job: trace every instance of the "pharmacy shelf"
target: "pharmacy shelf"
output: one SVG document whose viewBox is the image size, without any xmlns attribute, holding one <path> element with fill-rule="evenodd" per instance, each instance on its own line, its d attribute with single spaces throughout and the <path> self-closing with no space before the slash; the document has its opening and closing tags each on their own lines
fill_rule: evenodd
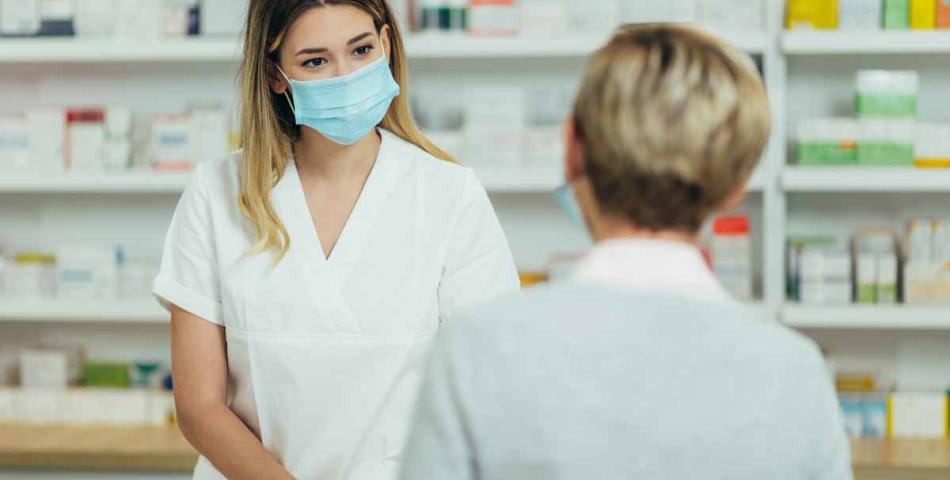
<svg viewBox="0 0 950 480">
<path fill-rule="evenodd" d="M 169 314 L 153 299 L 109 301 L 81 300 L 17 300 L 0 298 L 0 322 L 45 322 L 68 323 L 119 323 L 160 324 L 169 322 Z"/>
<path fill-rule="evenodd" d="M 796 167 L 792 166 L 785 169 L 782 175 L 782 184 L 786 192 L 830 192 L 909 193 L 917 192 L 930 193 L 950 193 L 950 169 L 879 168 L 875 167 Z"/>
<path fill-rule="evenodd" d="M 783 323 L 794 328 L 809 329 L 853 329 L 876 330 L 950 330 L 950 306 L 926 306 L 896 305 L 892 306 L 874 305 L 816 306 L 793 304 L 787 304 L 781 313 Z"/>
<path fill-rule="evenodd" d="M 862 438 L 851 440 L 852 463 L 856 470 L 856 478 L 866 478 L 943 479 L 950 478 L 950 439 L 902 439 L 898 438 L 884 439 Z M 873 475 L 876 471 L 881 471 L 877 476 Z"/>
<path fill-rule="evenodd" d="M 46 174 L 34 173 L 17 173 L 0 175 L 0 193 L 132 193 L 177 194 L 182 192 L 191 175 L 179 173 L 156 173 L 145 171 L 143 172 L 115 173 L 50 173 Z"/>
<path fill-rule="evenodd" d="M 202 39 L 165 40 L 158 42 L 73 39 L 33 38 L 29 39 L 0 39 L 0 63 L 46 63 L 53 62 L 76 63 L 101 63 L 122 62 L 138 63 L 161 62 L 226 62 L 237 61 L 240 57 L 240 45 L 233 41 Z"/>
<path fill-rule="evenodd" d="M 125 62 L 138 63 L 161 62 L 234 62 L 240 59 L 241 45 L 236 41 L 198 38 L 149 42 L 45 38 L 41 39 L 0 39 L 0 63 L 106 63 Z M 427 34 L 406 37 L 406 49 L 411 59 L 529 58 L 569 58 L 585 56 L 597 49 L 607 40 L 608 35 L 591 34 L 583 35 L 529 35 L 506 37 L 473 37 L 462 35 L 447 35 Z M 753 54 L 763 54 L 768 44 L 768 37 L 762 32 L 715 32 L 739 48 Z"/>
<path fill-rule="evenodd" d="M 950 31 L 793 31 L 784 33 L 782 37 L 782 47 L 787 55 L 839 55 L 862 54 L 950 54 Z"/>
</svg>

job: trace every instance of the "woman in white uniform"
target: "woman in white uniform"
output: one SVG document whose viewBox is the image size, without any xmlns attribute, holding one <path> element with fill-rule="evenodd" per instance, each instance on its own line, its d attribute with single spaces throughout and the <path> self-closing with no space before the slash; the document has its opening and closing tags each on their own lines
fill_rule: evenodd
<svg viewBox="0 0 950 480">
<path fill-rule="evenodd" d="M 186 437 L 202 455 L 194 475 L 201 479 L 395 479 L 427 353 L 436 330 L 462 307 L 519 288 L 510 251 L 485 192 L 471 171 L 459 166 L 421 135 L 407 108 L 405 54 L 394 16 L 384 0 L 254 0 L 250 1 L 241 78 L 242 151 L 224 159 L 201 162 L 182 197 L 170 227 L 154 294 L 171 310 L 173 367 L 179 423 Z"/>
</svg>

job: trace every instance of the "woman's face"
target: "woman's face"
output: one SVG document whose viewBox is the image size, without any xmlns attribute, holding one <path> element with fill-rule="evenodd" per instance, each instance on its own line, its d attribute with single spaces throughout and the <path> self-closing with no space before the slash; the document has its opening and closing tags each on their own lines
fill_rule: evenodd
<svg viewBox="0 0 950 480">
<path fill-rule="evenodd" d="M 390 53 L 390 48 L 387 25 L 377 34 L 371 15 L 358 8 L 348 5 L 330 5 L 308 9 L 288 28 L 279 53 L 280 67 L 290 79 L 302 81 L 327 79 L 347 75 Z M 271 88 L 278 94 L 282 94 L 290 87 L 282 77 L 278 76 Z"/>
</svg>

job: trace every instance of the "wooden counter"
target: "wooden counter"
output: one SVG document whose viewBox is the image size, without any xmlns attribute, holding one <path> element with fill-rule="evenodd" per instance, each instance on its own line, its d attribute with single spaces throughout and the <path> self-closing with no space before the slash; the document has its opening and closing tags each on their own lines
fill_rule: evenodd
<svg viewBox="0 0 950 480">
<path fill-rule="evenodd" d="M 176 428 L 144 427 L 93 427 L 17 425 L 0 423 L 0 469 L 25 468 L 113 471 L 191 472 L 197 460 L 197 454 Z"/>
<path fill-rule="evenodd" d="M 87 470 L 191 472 L 197 460 L 197 454 L 176 428 L 31 426 L 0 423 L 0 468 L 30 468 Z M 912 480 L 950 479 L 950 440 L 872 439 L 852 440 L 852 454 L 857 480 L 907 479 Z"/>
<path fill-rule="evenodd" d="M 857 480 L 944 480 L 950 479 L 950 440 L 883 439 L 857 439 L 852 441 L 852 458 Z"/>
</svg>

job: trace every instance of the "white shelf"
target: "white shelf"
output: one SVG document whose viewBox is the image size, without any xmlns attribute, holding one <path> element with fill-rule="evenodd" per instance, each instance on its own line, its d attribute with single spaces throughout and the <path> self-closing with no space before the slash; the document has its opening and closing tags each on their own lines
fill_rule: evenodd
<svg viewBox="0 0 950 480">
<path fill-rule="evenodd" d="M 950 330 L 950 305 L 944 306 L 893 305 L 891 306 L 873 305 L 817 306 L 788 304 L 782 312 L 783 322 L 788 326 L 805 329 L 868 329 L 891 330 Z"/>
<path fill-rule="evenodd" d="M 950 54 L 950 31 L 793 31 L 784 33 L 782 37 L 782 45 L 785 52 L 790 55 L 834 55 L 857 54 Z"/>
<path fill-rule="evenodd" d="M 156 173 L 144 172 L 83 174 L 79 173 L 22 173 L 5 174 L 0 177 L 0 193 L 121 193 L 177 194 L 182 192 L 191 175 L 180 173 Z"/>
<path fill-rule="evenodd" d="M 782 176 L 782 183 L 785 190 L 791 192 L 834 192 L 911 193 L 915 192 L 950 193 L 950 169 L 928 169 L 864 167 L 856 166 L 854 167 L 787 167 Z"/>
<path fill-rule="evenodd" d="M 154 299 L 109 301 L 83 300 L 67 300 L 51 299 L 22 301 L 0 297 L 0 322 L 35 322 L 120 323 L 168 323 L 169 315 Z"/>
<path fill-rule="evenodd" d="M 237 41 L 200 38 L 146 42 L 65 38 L 31 38 L 27 39 L 0 39 L 0 63 L 100 63 L 123 62 L 145 63 L 170 62 L 237 62 L 241 55 L 241 45 Z M 603 44 L 609 36 L 596 34 L 541 35 L 506 37 L 471 37 L 463 35 L 446 35 L 428 34 L 406 37 L 406 49 L 410 58 L 415 59 L 523 58 L 570 58 L 588 55 Z M 717 32 L 731 43 L 750 53 L 761 54 L 766 48 L 769 38 L 762 32 Z"/>
<path fill-rule="evenodd" d="M 119 40 L 92 40 L 68 38 L 30 38 L 28 39 L 0 39 L 0 63 L 40 63 L 53 62 L 86 63 L 132 62 L 137 63 L 164 62 L 203 62 L 207 61 L 224 62 L 237 61 L 240 57 L 240 45 L 233 41 L 208 39 L 165 40 L 158 42 L 143 42 Z"/>
</svg>

